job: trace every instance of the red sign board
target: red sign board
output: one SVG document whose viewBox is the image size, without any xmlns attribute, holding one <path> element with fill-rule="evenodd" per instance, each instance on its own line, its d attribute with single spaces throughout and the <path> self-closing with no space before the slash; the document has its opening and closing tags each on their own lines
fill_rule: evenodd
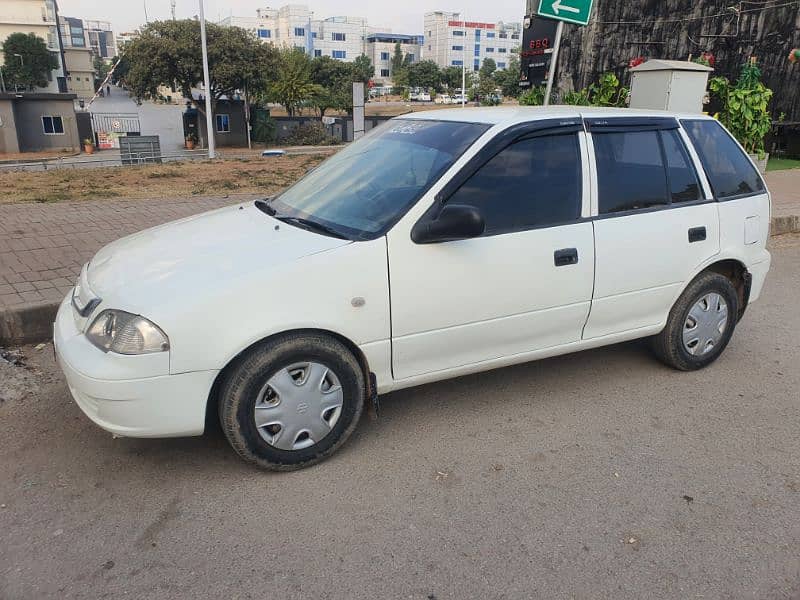
<svg viewBox="0 0 800 600">
<path fill-rule="evenodd" d="M 490 23 L 469 22 L 459 21 L 449 21 L 447 26 L 454 27 L 463 27 L 477 29 L 495 29 L 497 25 Z"/>
</svg>

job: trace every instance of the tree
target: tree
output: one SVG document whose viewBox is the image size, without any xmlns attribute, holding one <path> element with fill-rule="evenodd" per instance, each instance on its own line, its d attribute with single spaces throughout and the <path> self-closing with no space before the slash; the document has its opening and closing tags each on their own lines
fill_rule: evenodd
<svg viewBox="0 0 800 600">
<path fill-rule="evenodd" d="M 367 55 L 362 54 L 356 58 L 352 64 L 354 82 L 363 82 L 367 86 L 374 76 L 375 72 L 375 68 L 370 59 Z"/>
<path fill-rule="evenodd" d="M 437 64 L 431 60 L 424 60 L 417 63 L 411 64 L 408 68 L 408 85 L 412 87 L 417 87 L 438 90 L 441 82 L 441 71 Z"/>
<path fill-rule="evenodd" d="M 495 61 L 491 57 L 484 60 L 479 72 L 478 93 L 482 101 L 486 102 L 493 97 L 497 85 L 495 79 L 495 73 L 497 69 Z"/>
<path fill-rule="evenodd" d="M 312 81 L 312 62 L 303 49 L 295 48 L 288 48 L 281 50 L 275 79 L 265 87 L 266 99 L 281 104 L 286 109 L 288 116 L 293 116 L 301 109 L 304 103 L 310 102 L 324 92 L 323 88 Z"/>
<path fill-rule="evenodd" d="M 452 91 L 461 87 L 462 81 L 462 67 L 453 66 L 449 66 L 440 71 L 441 81 L 445 87 Z"/>
<path fill-rule="evenodd" d="M 58 61 L 54 55 L 48 51 L 45 41 L 33 34 L 13 33 L 6 38 L 2 46 L 4 62 L 4 75 L 7 85 L 21 87 L 27 89 L 48 86 L 48 74 L 58 67 Z"/>
<path fill-rule="evenodd" d="M 97 81 L 98 85 L 103 82 L 108 74 L 110 67 L 100 56 L 95 56 L 93 62 L 93 66 L 95 74 L 95 80 Z"/>
<path fill-rule="evenodd" d="M 353 108 L 353 92 L 352 83 L 362 81 L 365 85 L 365 98 L 368 91 L 367 86 L 374 74 L 374 68 L 369 58 L 364 54 L 355 59 L 351 64 L 325 56 L 316 57 L 311 60 L 311 82 L 317 86 L 317 90 L 310 99 L 311 104 L 317 109 L 322 117 L 328 109 L 346 111 L 351 114 Z"/>
<path fill-rule="evenodd" d="M 395 43 L 394 52 L 390 64 L 390 74 L 395 88 L 400 88 L 408 85 L 408 73 L 407 69 L 408 65 L 408 56 L 404 54 L 400 42 Z"/>
<path fill-rule="evenodd" d="M 193 99 L 192 90 L 200 85 L 203 80 L 202 57 L 200 43 L 200 26 L 197 20 L 155 21 L 144 26 L 139 37 L 125 46 L 125 56 L 129 64 L 125 80 L 139 98 L 156 96 L 158 87 L 175 85 L 185 99 Z M 208 22 L 207 29 L 210 89 L 205 92 L 210 94 L 213 106 L 223 96 L 233 96 L 238 90 L 263 88 L 277 70 L 277 51 L 272 46 L 260 43 L 255 36 L 246 30 L 236 27 L 222 27 Z"/>
<path fill-rule="evenodd" d="M 513 49 L 506 68 L 495 73 L 495 81 L 505 97 L 518 97 L 521 92 L 519 84 L 521 72 L 521 68 L 519 54 L 519 49 Z"/>
</svg>

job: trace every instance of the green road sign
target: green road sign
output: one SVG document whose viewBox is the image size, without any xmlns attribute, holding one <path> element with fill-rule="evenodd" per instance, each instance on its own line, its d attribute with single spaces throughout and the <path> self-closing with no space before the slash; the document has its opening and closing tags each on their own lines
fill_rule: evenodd
<svg viewBox="0 0 800 600">
<path fill-rule="evenodd" d="M 550 18 L 580 25 L 587 25 L 590 18 L 593 0 L 541 0 L 538 12 L 539 15 Z"/>
</svg>

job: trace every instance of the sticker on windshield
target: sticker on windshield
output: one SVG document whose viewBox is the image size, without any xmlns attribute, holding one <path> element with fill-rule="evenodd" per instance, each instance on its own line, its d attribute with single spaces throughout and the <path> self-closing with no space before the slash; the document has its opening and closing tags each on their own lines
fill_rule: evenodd
<svg viewBox="0 0 800 600">
<path fill-rule="evenodd" d="M 389 130 L 389 133 L 393 134 L 408 135 L 413 135 L 426 128 L 429 124 L 422 122 L 404 122 L 404 123 L 396 125 Z"/>
</svg>

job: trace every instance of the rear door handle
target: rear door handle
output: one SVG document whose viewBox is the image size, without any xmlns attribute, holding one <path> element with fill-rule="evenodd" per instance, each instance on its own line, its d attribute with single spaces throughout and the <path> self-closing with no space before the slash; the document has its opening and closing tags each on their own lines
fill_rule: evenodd
<svg viewBox="0 0 800 600">
<path fill-rule="evenodd" d="M 554 253 L 554 263 L 556 267 L 567 266 L 577 264 L 579 260 L 577 248 L 565 248 L 567 249 L 556 250 Z"/>
<path fill-rule="evenodd" d="M 690 228 L 688 232 L 688 239 L 689 243 L 693 243 L 707 240 L 707 234 L 706 227 L 700 227 Z"/>
</svg>

